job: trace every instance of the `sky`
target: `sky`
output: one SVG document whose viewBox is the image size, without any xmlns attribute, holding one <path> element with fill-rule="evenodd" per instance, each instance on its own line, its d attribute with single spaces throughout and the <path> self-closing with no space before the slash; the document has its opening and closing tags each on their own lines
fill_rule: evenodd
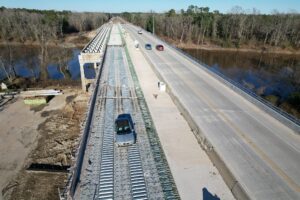
<svg viewBox="0 0 300 200">
<path fill-rule="evenodd" d="M 254 8 L 258 9 L 262 13 L 270 14 L 275 10 L 286 13 L 287 12 L 300 12 L 300 0 L 126 0 L 56 0 L 0 0 L 0 6 L 4 6 L 8 8 L 21 8 L 42 9 L 51 10 L 49 9 L 59 10 L 82 11 L 90 11 L 118 13 L 127 11 L 130 12 L 148 12 L 152 10 L 156 12 L 164 12 L 174 8 L 177 11 L 184 9 L 186 10 L 189 5 L 195 5 L 199 7 L 209 7 L 211 11 L 218 10 L 223 13 L 227 13 L 235 6 L 239 6 L 249 12 Z"/>
</svg>

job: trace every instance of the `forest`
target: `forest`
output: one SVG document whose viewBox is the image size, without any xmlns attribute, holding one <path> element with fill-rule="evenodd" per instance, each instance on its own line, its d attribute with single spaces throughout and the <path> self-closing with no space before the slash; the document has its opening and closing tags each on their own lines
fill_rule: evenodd
<svg viewBox="0 0 300 200">
<path fill-rule="evenodd" d="M 261 49 L 268 48 L 280 48 L 295 51 L 299 51 L 300 47 L 300 14 L 295 12 L 285 13 L 280 13 L 275 11 L 270 14 L 261 14 L 258 10 L 254 9 L 250 12 L 238 6 L 232 8 L 230 12 L 225 14 L 216 10 L 212 11 L 207 7 L 200 7 L 192 5 L 185 10 L 176 11 L 173 9 L 163 13 L 131 13 L 127 12 L 114 14 L 90 12 L 80 12 L 26 9 L 11 9 L 0 6 L 0 43 L 4 44 L 7 54 L 0 56 L 0 66 L 6 74 L 9 82 L 13 82 L 15 75 L 13 66 L 14 62 L 13 58 L 17 53 L 13 51 L 11 42 L 15 42 L 31 44 L 33 43 L 37 44 L 39 49 L 38 54 L 39 62 L 43 71 L 40 78 L 42 81 L 47 79 L 46 65 L 48 57 L 55 53 L 46 53 L 50 51 L 47 47 L 51 41 L 63 39 L 70 34 L 94 30 L 110 20 L 114 16 L 120 16 L 124 19 L 149 31 L 154 33 L 164 39 L 176 44 L 209 45 L 215 45 L 226 48 L 257 48 Z M 299 111 L 300 94 L 298 93 L 289 98 L 289 103 L 296 106 Z M 62 53 L 57 56 L 60 63 L 65 63 L 60 65 L 66 67 L 66 53 Z M 65 49 L 60 52 L 69 52 Z"/>
<path fill-rule="evenodd" d="M 74 33 L 80 33 L 96 29 L 109 20 L 110 16 L 109 14 L 101 13 L 79 12 L 46 10 L 20 9 L 9 9 L 4 7 L 0 7 L 0 44 L 1 42 L 4 48 L 2 53 L 6 52 L 6 55 L 0 55 L 0 69 L 5 72 L 7 78 L 10 84 L 16 77 L 16 73 L 13 66 L 14 62 L 17 62 L 13 59 L 18 53 L 13 50 L 16 48 L 12 43 L 31 44 L 38 45 L 39 53 L 38 57 L 42 72 L 40 77 L 43 81 L 47 79 L 46 64 L 49 59 L 54 56 L 50 53 L 49 44 L 54 41 L 53 46 L 58 46 L 57 44 L 62 42 L 66 35 L 67 36 Z M 65 52 L 68 50 L 63 47 L 60 51 L 59 60 L 62 61 L 67 59 Z M 31 48 L 27 48 L 28 52 Z"/>
<path fill-rule="evenodd" d="M 68 11 L 41 10 L 25 9 L 9 9 L 1 6 L 0 11 L 0 41 L 4 41 L 6 42 L 13 41 L 22 42 L 31 41 L 35 41 L 41 44 L 46 43 L 53 39 L 57 39 L 62 38 L 65 34 L 74 33 L 85 31 L 89 31 L 97 28 L 101 26 L 102 24 L 107 22 L 109 18 L 109 14 L 101 13 L 94 13 L 84 12 L 80 13 Z"/>
<path fill-rule="evenodd" d="M 148 31 L 153 32 L 153 26 L 155 34 L 168 40 L 179 43 L 183 43 L 199 45 L 212 44 L 224 47 L 234 47 L 239 48 L 240 46 L 279 47 L 283 49 L 288 49 L 299 50 L 300 46 L 300 16 L 297 12 L 281 13 L 274 11 L 270 14 L 261 14 L 258 10 L 254 9 L 250 12 L 238 6 L 232 8 L 229 13 L 224 14 L 216 10 L 210 11 L 210 7 L 201 7 L 190 5 L 186 10 L 182 9 L 179 12 L 172 9 L 164 13 L 132 13 L 126 12 L 113 15 L 119 15 L 128 21 L 144 28 Z M 0 40 L 5 42 L 12 41 L 24 42 L 29 41 L 35 41 L 39 43 L 45 43 L 50 40 L 64 37 L 65 34 L 87 31 L 97 28 L 110 19 L 113 14 L 102 13 L 61 11 L 47 10 L 19 9 L 9 9 L 4 7 L 0 7 Z"/>
<path fill-rule="evenodd" d="M 261 14 L 258 10 L 254 9 L 250 12 L 238 6 L 232 8 L 230 12 L 226 14 L 221 13 L 216 10 L 212 11 L 207 7 L 200 7 L 192 5 L 185 10 L 176 11 L 172 9 L 164 13 L 134 13 L 124 12 L 121 16 L 128 21 L 134 24 L 144 28 L 148 31 L 153 32 L 153 26 L 155 34 L 166 39 L 180 43 L 189 43 L 198 45 L 209 44 L 214 44 L 223 47 L 234 47 L 238 48 L 243 45 L 247 46 L 272 47 L 279 47 L 283 49 L 289 49 L 298 50 L 300 47 L 300 14 L 295 12 L 287 13 L 280 13 L 277 11 L 273 11 L 272 14 Z"/>
</svg>

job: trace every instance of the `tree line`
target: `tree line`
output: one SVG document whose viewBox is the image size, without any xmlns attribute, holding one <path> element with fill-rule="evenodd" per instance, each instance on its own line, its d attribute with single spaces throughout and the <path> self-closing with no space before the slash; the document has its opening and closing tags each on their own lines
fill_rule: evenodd
<svg viewBox="0 0 300 200">
<path fill-rule="evenodd" d="M 63 38 L 67 34 L 93 30 L 99 27 L 108 21 L 111 16 L 105 13 L 94 13 L 84 12 L 82 13 L 66 11 L 43 10 L 25 9 L 9 9 L 4 7 L 0 7 L 0 40 L 4 43 L 8 53 L 5 57 L 0 57 L 0 68 L 4 71 L 9 82 L 12 83 L 16 76 L 13 65 L 13 56 L 14 52 L 10 41 L 25 43 L 26 41 L 35 42 L 39 45 L 39 62 L 41 66 L 41 75 L 40 79 L 47 80 L 46 61 L 49 55 L 47 47 L 51 41 Z"/>
<path fill-rule="evenodd" d="M 128 21 L 144 28 L 148 31 L 153 32 L 152 28 L 154 23 L 155 34 L 180 43 L 206 44 L 207 42 L 219 45 L 223 47 L 240 47 L 240 45 L 248 45 L 271 46 L 298 49 L 300 48 L 300 15 L 296 13 L 289 13 L 283 14 L 275 11 L 271 14 L 260 14 L 258 10 L 254 9 L 251 13 L 248 13 L 240 7 L 236 6 L 227 14 L 223 14 L 216 10 L 212 11 L 207 7 L 200 7 L 192 5 L 185 10 L 183 9 L 178 12 L 172 9 L 164 13 L 132 13 L 124 12 L 121 16 Z"/>
<path fill-rule="evenodd" d="M 109 20 L 109 15 L 104 13 L 89 13 L 87 12 L 81 13 L 66 11 L 43 10 L 25 9 L 9 9 L 1 6 L 0 11 L 0 40 L 5 41 L 17 41 L 21 42 L 30 41 L 36 41 L 39 43 L 44 43 L 52 39 L 57 39 L 63 37 L 65 34 L 91 30 L 100 27 L 101 25 Z"/>
</svg>

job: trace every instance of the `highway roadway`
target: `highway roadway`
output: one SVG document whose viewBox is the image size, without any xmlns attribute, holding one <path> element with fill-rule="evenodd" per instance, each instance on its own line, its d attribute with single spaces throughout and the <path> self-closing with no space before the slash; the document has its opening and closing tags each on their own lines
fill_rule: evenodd
<svg viewBox="0 0 300 200">
<path fill-rule="evenodd" d="M 165 51 L 156 51 L 155 45 L 164 43 L 144 30 L 142 35 L 137 33 L 140 28 L 127 24 L 123 26 L 132 38 L 139 41 L 141 50 L 157 72 L 163 78 L 171 92 L 180 101 L 181 105 L 192 118 L 201 132 L 213 147 L 214 151 L 219 155 L 245 192 L 252 199 L 300 199 L 300 137 L 297 133 L 251 103 L 218 80 L 209 74 L 198 65 L 192 62 L 177 51 L 165 44 Z M 152 44 L 153 50 L 146 50 L 144 47 L 146 43 Z"/>
</svg>

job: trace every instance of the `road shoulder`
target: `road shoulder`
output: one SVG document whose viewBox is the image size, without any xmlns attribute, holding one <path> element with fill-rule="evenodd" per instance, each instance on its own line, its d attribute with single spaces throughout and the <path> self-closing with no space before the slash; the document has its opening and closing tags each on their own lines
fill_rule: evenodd
<svg viewBox="0 0 300 200">
<path fill-rule="evenodd" d="M 217 196 L 222 199 L 235 199 L 226 185 L 221 176 L 206 154 L 201 148 L 187 123 L 167 93 L 159 91 L 158 84 L 159 80 L 146 60 L 140 50 L 134 47 L 134 42 L 127 34 L 125 38 L 129 52 L 133 62 L 141 86 L 159 137 L 180 195 L 182 199 L 202 199 L 207 196 L 211 195 L 215 197 Z"/>
</svg>

